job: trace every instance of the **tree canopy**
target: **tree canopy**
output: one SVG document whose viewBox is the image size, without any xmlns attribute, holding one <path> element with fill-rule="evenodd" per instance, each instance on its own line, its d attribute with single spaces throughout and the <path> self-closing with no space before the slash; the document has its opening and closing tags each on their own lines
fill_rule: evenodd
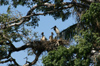
<svg viewBox="0 0 100 66">
<path fill-rule="evenodd" d="M 13 62 L 13 64 L 9 64 L 9 66 L 20 66 L 20 64 L 16 62 L 16 59 L 15 59 L 10 55 L 14 52 L 23 50 L 27 49 L 29 50 L 29 56 L 30 55 L 34 54 L 36 55 L 35 59 L 31 62 L 27 61 L 25 65 L 24 63 L 24 66 L 30 66 L 34 65 L 37 61 L 42 52 L 47 51 L 48 53 L 48 55 L 43 57 L 43 62 L 44 66 L 88 66 L 90 65 L 99 66 L 100 62 L 100 15 L 99 17 L 100 11 L 100 0 L 68 0 L 70 1 L 62 0 L 9 0 L 11 1 L 5 0 L 0 0 L 0 4 L 1 6 L 5 5 L 9 5 L 9 7 L 7 9 L 7 13 L 0 14 L 0 63 Z M 63 22 L 64 21 L 66 20 L 71 16 L 69 15 L 74 15 L 76 18 L 77 23 L 67 28 L 60 33 L 60 38 L 58 39 L 53 39 L 53 41 L 46 40 L 44 41 L 39 40 L 41 39 L 35 40 L 32 39 L 33 37 L 38 38 L 38 37 L 37 33 L 32 33 L 32 31 L 25 27 L 33 26 L 35 30 L 35 27 L 38 27 L 39 23 L 37 22 L 41 19 L 37 16 L 41 16 L 40 15 L 46 16 L 47 15 L 53 16 L 53 17 L 55 20 L 61 18 Z M 26 16 L 22 16 L 22 15 L 18 13 L 18 14 L 13 13 L 11 7 L 17 8 L 18 5 L 25 6 L 26 6 L 31 9 L 27 12 Z M 13 43 L 14 42 L 19 42 L 22 41 L 24 42 L 24 45 L 19 47 L 15 47 Z M 75 45 L 70 46 L 71 40 L 73 40 L 75 44 Z M 32 49 L 32 52 L 30 52 L 31 51 Z"/>
</svg>

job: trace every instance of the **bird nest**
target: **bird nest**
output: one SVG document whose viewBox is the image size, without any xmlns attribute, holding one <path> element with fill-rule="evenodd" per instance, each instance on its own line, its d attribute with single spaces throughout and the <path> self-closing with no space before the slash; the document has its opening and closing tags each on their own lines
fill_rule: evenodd
<svg viewBox="0 0 100 66">
<path fill-rule="evenodd" d="M 33 50 L 34 49 L 36 51 L 50 51 L 55 49 L 59 46 L 61 45 L 65 45 L 68 44 L 68 41 L 64 40 L 54 40 L 52 41 L 35 41 L 31 42 L 31 46 Z"/>
<path fill-rule="evenodd" d="M 65 40 L 53 40 L 51 41 L 33 41 L 26 44 L 28 47 L 32 48 L 33 52 L 36 56 L 33 62 L 29 62 L 28 66 L 30 66 L 36 63 L 39 57 L 43 51 L 48 51 L 48 52 L 52 50 L 56 50 L 58 46 L 63 45 L 63 46 L 69 43 Z"/>
</svg>

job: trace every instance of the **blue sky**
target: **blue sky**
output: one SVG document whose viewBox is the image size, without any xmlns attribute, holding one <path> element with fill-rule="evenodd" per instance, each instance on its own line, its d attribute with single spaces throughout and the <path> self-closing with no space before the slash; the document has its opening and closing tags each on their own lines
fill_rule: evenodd
<svg viewBox="0 0 100 66">
<path fill-rule="evenodd" d="M 61 31 L 74 24 L 75 24 L 75 19 L 74 18 L 76 17 L 69 16 L 71 17 L 67 20 L 63 22 L 62 21 L 61 19 L 55 20 L 54 19 L 52 16 L 46 15 L 48 16 L 40 16 L 39 27 L 34 28 L 36 29 L 32 28 L 30 28 L 34 31 L 32 32 L 38 32 L 40 35 L 42 31 L 43 33 L 44 31 L 46 38 L 47 36 L 47 40 L 51 34 L 51 32 L 54 32 L 54 36 L 55 35 L 57 34 L 51 29 L 52 27 L 56 25 L 59 29 Z M 27 50 L 23 50 L 25 51 L 16 52 L 12 53 L 12 57 L 16 59 L 17 62 L 21 65 L 23 65 L 25 63 L 25 59 L 24 59 L 27 55 Z M 24 17 L 26 15 L 28 10 L 30 9 L 28 8 L 24 6 L 25 7 L 19 6 L 14 10 L 17 10 L 23 14 Z M 7 6 L 1 6 L 0 9 L 0 15 L 2 13 L 6 13 Z M 19 47 L 23 45 L 23 42 L 17 42 L 19 43 L 15 43 L 13 44 L 17 47 Z M 34 57 L 34 55 L 32 56 L 30 56 L 29 59 L 31 61 L 33 61 Z M 39 60 L 37 64 L 39 66 L 41 66 L 41 61 Z M 0 66 L 7 66 L 7 64 L 0 64 Z M 41 56 L 39 59 L 40 59 L 43 57 Z M 45 53 L 44 54 L 45 56 Z"/>
</svg>

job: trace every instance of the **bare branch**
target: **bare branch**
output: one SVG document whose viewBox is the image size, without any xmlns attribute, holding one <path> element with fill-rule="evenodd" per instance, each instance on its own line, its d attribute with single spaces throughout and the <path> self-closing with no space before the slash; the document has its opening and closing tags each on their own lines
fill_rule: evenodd
<svg viewBox="0 0 100 66">
<path fill-rule="evenodd" d="M 38 60 L 38 59 L 42 52 L 38 51 L 38 53 L 36 53 L 36 55 L 35 59 L 31 62 L 26 62 L 29 64 L 25 64 L 22 66 L 30 66 L 35 64 Z"/>
<path fill-rule="evenodd" d="M 0 63 L 6 63 L 12 60 L 10 59 L 12 58 L 8 59 L 4 61 L 0 61 Z"/>
<path fill-rule="evenodd" d="M 38 52 L 36 55 L 36 56 L 33 62 L 31 62 L 32 65 L 36 63 L 37 62 L 39 57 L 42 52 Z"/>
<path fill-rule="evenodd" d="M 34 9 L 41 6 L 45 6 L 50 7 L 55 5 L 56 4 L 45 3 L 41 5 L 36 5 L 31 8 L 28 12 L 27 15 L 30 15 L 33 11 Z M 89 8 L 89 5 L 79 3 L 71 2 L 62 2 L 61 5 L 68 5 L 72 4 L 80 7 L 84 7 Z"/>
<path fill-rule="evenodd" d="M 11 57 L 11 58 L 8 59 L 4 61 L 0 61 L 0 63 L 4 63 L 11 62 L 13 61 L 15 65 L 20 66 L 16 61 L 16 60 Z"/>
<path fill-rule="evenodd" d="M 62 5 L 68 5 L 73 4 L 71 5 L 77 6 L 83 8 L 81 7 L 89 8 L 89 5 L 80 3 L 72 2 L 63 2 Z"/>
<path fill-rule="evenodd" d="M 86 0 L 82 0 L 80 1 L 84 2 L 88 4 L 91 4 L 92 2 L 93 1 Z"/>
<path fill-rule="evenodd" d="M 9 52 L 8 56 L 4 57 L 1 57 L 0 59 L 5 59 L 10 57 L 12 55 L 10 54 L 16 51 L 26 50 L 24 49 L 29 48 L 32 46 L 28 44 L 25 45 L 24 45 L 20 47 L 16 48 L 12 48 Z"/>
<path fill-rule="evenodd" d="M 12 43 L 10 39 L 8 38 L 3 34 L 3 38 L 8 41 L 9 41 L 9 43 L 5 43 L 10 46 L 11 46 L 11 48 L 15 49 L 15 47 Z"/>
<path fill-rule="evenodd" d="M 15 59 L 11 58 L 15 65 L 20 66 L 16 61 Z"/>
<path fill-rule="evenodd" d="M 28 15 L 32 14 L 33 10 L 41 6 L 48 6 L 49 7 L 54 6 L 54 4 L 46 3 L 45 3 L 41 5 L 36 5 L 31 8 L 28 12 L 27 15 Z"/>
<path fill-rule="evenodd" d="M 27 49 L 25 48 L 30 48 L 32 46 L 29 44 L 25 44 L 27 45 L 24 45 L 15 49 L 14 51 L 19 51 Z"/>
</svg>

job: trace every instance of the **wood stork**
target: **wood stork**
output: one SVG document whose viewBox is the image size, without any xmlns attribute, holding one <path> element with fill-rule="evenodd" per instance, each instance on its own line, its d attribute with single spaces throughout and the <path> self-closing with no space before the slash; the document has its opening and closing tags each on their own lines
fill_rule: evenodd
<svg viewBox="0 0 100 66">
<path fill-rule="evenodd" d="M 57 39 L 61 38 L 60 37 L 60 32 L 58 28 L 56 27 L 58 26 L 55 26 L 50 29 L 54 29 L 54 31 L 55 31 L 57 35 Z"/>
<path fill-rule="evenodd" d="M 46 41 L 48 39 L 44 36 L 44 32 L 41 33 L 42 36 L 41 41 Z"/>
<path fill-rule="evenodd" d="M 53 41 L 53 37 L 54 33 L 52 31 L 51 33 L 51 37 L 50 35 L 49 40 L 50 42 Z"/>
</svg>

